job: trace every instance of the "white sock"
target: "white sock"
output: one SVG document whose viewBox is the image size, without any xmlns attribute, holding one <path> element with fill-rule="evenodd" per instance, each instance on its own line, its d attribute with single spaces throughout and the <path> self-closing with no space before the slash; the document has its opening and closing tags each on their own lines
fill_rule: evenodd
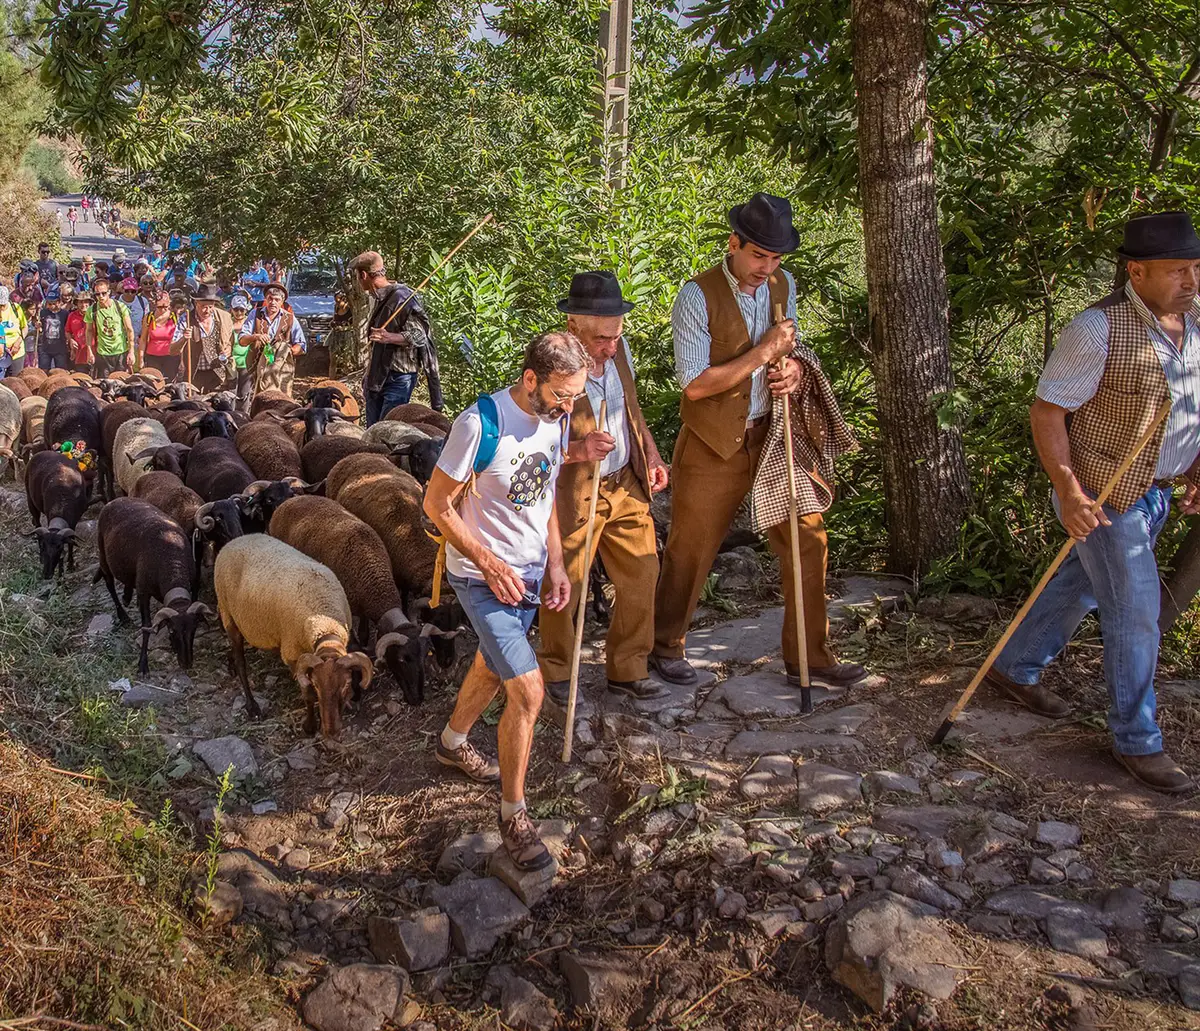
<svg viewBox="0 0 1200 1031">
<path fill-rule="evenodd" d="M 463 733 L 462 734 L 455 732 L 448 723 L 441 733 L 441 744 L 447 749 L 453 751 L 461 747 L 467 741 L 467 734 Z"/>
<path fill-rule="evenodd" d="M 512 803 L 502 800 L 501 803 L 501 820 L 506 823 L 509 820 L 519 811 L 526 809 L 526 803 L 524 799 Z"/>
</svg>

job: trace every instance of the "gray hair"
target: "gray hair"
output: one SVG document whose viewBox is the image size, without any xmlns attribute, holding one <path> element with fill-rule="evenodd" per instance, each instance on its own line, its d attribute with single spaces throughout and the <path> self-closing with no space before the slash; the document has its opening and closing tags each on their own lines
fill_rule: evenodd
<svg viewBox="0 0 1200 1031">
<path fill-rule="evenodd" d="M 572 375 L 591 366 L 592 360 L 580 340 L 571 332 L 551 331 L 538 336 L 526 346 L 522 371 L 532 370 L 539 382 L 545 382 L 551 374 Z"/>
</svg>

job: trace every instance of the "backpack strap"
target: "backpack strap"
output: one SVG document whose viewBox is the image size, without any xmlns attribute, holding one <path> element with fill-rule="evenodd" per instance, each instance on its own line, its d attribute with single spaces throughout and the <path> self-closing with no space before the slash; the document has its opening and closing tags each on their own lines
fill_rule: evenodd
<svg viewBox="0 0 1200 1031">
<path fill-rule="evenodd" d="M 481 420 L 481 437 L 473 467 L 474 474 L 478 476 L 490 465 L 498 449 L 500 436 L 498 407 L 490 394 L 482 393 L 477 397 L 477 405 Z"/>
</svg>

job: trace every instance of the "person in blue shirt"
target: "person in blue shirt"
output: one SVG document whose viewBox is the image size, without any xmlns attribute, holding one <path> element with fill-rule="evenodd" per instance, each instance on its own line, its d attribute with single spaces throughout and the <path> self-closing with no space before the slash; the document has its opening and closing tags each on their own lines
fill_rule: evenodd
<svg viewBox="0 0 1200 1031">
<path fill-rule="evenodd" d="M 172 252 L 177 251 L 182 245 L 182 237 L 177 231 L 173 231 L 169 236 L 167 244 L 167 251 Z"/>
<path fill-rule="evenodd" d="M 270 275 L 264 267 L 261 260 L 255 260 L 249 272 L 243 275 L 241 281 L 242 287 L 248 290 L 251 300 L 258 304 L 264 300 L 263 288 L 270 282 Z"/>
<path fill-rule="evenodd" d="M 150 226 L 149 220 L 143 217 L 137 221 L 138 237 L 140 242 L 144 245 L 147 241 L 149 236 Z"/>
<path fill-rule="evenodd" d="M 264 301 L 252 309 L 242 326 L 242 343 L 251 346 L 249 365 L 256 368 L 257 390 L 277 389 L 291 395 L 296 358 L 306 351 L 306 341 L 303 330 L 287 302 L 288 292 L 283 283 L 271 282 L 264 289 Z"/>
</svg>

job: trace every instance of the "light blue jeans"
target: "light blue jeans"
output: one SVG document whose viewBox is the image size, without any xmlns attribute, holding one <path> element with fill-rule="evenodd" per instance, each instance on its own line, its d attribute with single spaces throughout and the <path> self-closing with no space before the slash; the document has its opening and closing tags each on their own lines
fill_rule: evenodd
<svg viewBox="0 0 1200 1031">
<path fill-rule="evenodd" d="M 1035 685 L 1045 667 L 1063 650 L 1085 616 L 1097 608 L 1104 645 L 1103 658 L 1110 703 L 1108 720 L 1117 751 L 1126 755 L 1147 755 L 1162 751 L 1162 737 L 1156 721 L 1155 676 L 1159 645 L 1160 588 L 1154 546 L 1169 514 L 1171 492 L 1154 486 L 1122 515 L 1106 505 L 1103 510 L 1113 525 L 1098 527 L 1074 547 L 995 662 L 995 669 L 1017 684 Z M 1057 495 L 1053 506 L 1060 511 Z"/>
</svg>

